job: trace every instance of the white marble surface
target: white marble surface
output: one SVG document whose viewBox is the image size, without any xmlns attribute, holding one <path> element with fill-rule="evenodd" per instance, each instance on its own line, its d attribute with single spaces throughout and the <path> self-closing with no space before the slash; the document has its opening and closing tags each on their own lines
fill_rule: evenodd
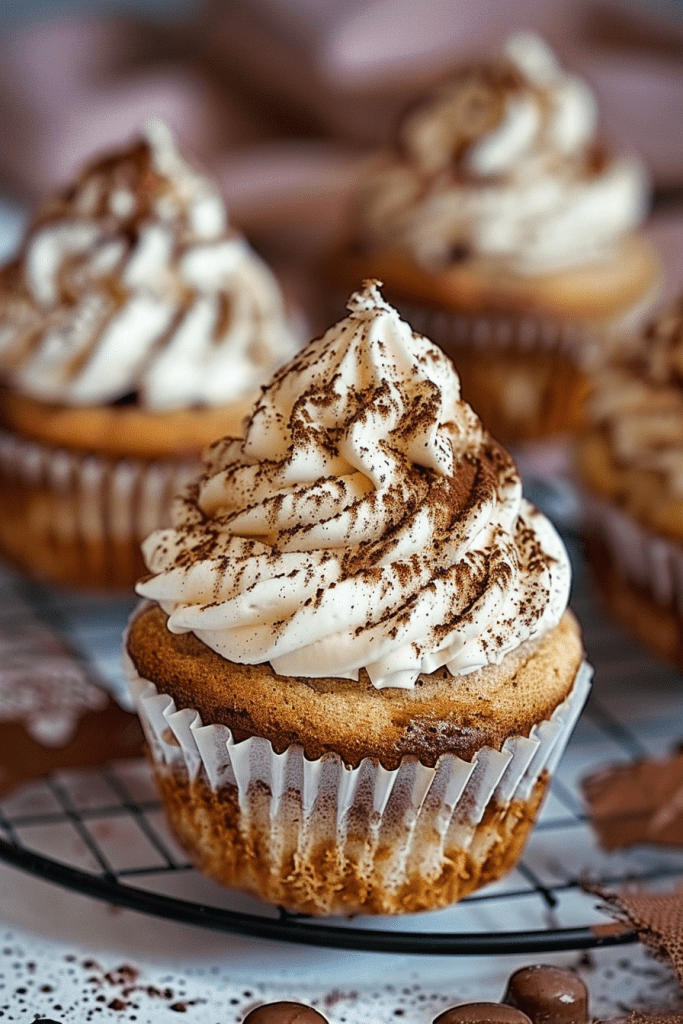
<svg viewBox="0 0 683 1024">
<path fill-rule="evenodd" d="M 287 998 L 315 1005 L 335 1024 L 385 1024 L 402 1018 L 414 1024 L 427 1024 L 443 1009 L 460 1001 L 499 1000 L 510 972 L 536 959 L 528 955 L 487 958 L 439 958 L 352 953 L 295 946 L 220 935 L 111 908 L 58 889 L 6 868 L 0 868 L 0 893 L 5 921 L 0 929 L 0 1011 L 6 1021 L 33 1020 L 36 1014 L 61 1022 L 126 1021 L 154 1024 L 171 1019 L 168 1011 L 185 1012 L 184 1020 L 215 1024 L 241 1021 L 249 1008 L 260 1002 Z M 544 955 L 539 961 L 578 968 L 589 989 L 593 1013 L 610 1017 L 632 1006 L 651 1007 L 673 1002 L 678 988 L 669 971 L 654 962 L 639 946 L 602 950 L 585 957 L 575 953 Z"/>
</svg>

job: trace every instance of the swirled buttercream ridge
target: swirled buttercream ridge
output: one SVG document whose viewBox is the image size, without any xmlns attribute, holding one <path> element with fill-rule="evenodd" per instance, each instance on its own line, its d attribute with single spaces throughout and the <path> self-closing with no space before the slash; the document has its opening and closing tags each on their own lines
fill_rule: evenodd
<svg viewBox="0 0 683 1024">
<path fill-rule="evenodd" d="M 145 137 L 88 167 L 64 194 L 48 200 L 28 227 L 19 256 L 0 272 L 0 374 L 12 389 L 44 402 L 73 406 L 108 404 L 126 399 L 152 410 L 224 405 L 251 392 L 295 351 L 296 343 L 286 320 L 282 296 L 274 275 L 241 235 L 228 226 L 225 205 L 217 190 L 179 155 L 168 130 L 160 121 L 150 126 Z"/>
<path fill-rule="evenodd" d="M 498 56 L 466 68 L 406 112 L 393 147 L 380 154 L 357 196 L 355 220 L 358 243 L 370 249 L 395 249 L 406 253 L 421 266 L 431 269 L 448 267 L 453 259 L 471 258 L 494 262 L 502 270 L 523 277 L 541 275 L 614 258 L 624 238 L 640 224 L 647 210 L 648 186 L 643 165 L 631 155 L 612 156 L 597 137 L 597 104 L 589 87 L 579 78 L 564 71 L 544 41 L 529 32 L 511 36 Z"/>
<path fill-rule="evenodd" d="M 150 576 L 138 585 L 138 593 L 160 603 L 172 632 L 191 631 L 229 661 L 253 664 L 268 661 L 279 675 L 354 678 L 364 668 L 374 686 L 413 687 L 420 674 L 445 666 L 455 675 L 498 661 L 524 641 L 554 627 L 566 607 L 570 572 L 564 547 L 547 520 L 522 498 L 520 480 L 510 456 L 488 435 L 470 407 L 460 399 L 459 380 L 449 359 L 427 339 L 415 333 L 382 298 L 377 282 L 369 282 L 349 300 L 349 315 L 304 349 L 266 385 L 242 437 L 221 439 L 208 453 L 204 474 L 176 501 L 171 529 L 154 532 L 142 546 Z"/>
</svg>

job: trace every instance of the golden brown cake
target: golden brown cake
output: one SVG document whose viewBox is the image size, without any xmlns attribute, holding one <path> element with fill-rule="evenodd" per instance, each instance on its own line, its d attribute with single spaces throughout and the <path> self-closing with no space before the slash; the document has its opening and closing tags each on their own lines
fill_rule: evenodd
<svg viewBox="0 0 683 1024">
<path fill-rule="evenodd" d="M 584 491 L 588 548 L 596 567 L 597 580 L 615 614 L 658 654 L 683 665 L 683 400 L 683 298 L 655 318 L 630 353 L 614 359 L 595 376 L 595 392 L 589 405 L 590 423 L 577 447 L 577 469 Z"/>
<path fill-rule="evenodd" d="M 543 42 L 533 35 L 512 36 L 498 57 L 463 69 L 454 79 L 408 109 L 398 129 L 393 147 L 377 157 L 376 165 L 356 195 L 348 237 L 328 261 L 327 276 L 342 292 L 364 276 L 378 277 L 403 315 L 451 355 L 462 378 L 463 394 L 495 435 L 508 444 L 574 430 L 583 423 L 583 409 L 588 390 L 587 370 L 636 323 L 656 296 L 662 272 L 654 248 L 636 231 L 646 209 L 647 191 L 643 170 L 633 159 L 612 157 L 596 139 L 596 106 L 587 85 L 563 71 Z"/>
<path fill-rule="evenodd" d="M 225 208 L 217 192 L 179 157 L 163 125 L 154 125 L 143 140 L 90 166 L 64 194 L 46 202 L 29 227 L 18 256 L 0 272 L 0 551 L 23 568 L 55 582 L 98 587 L 130 587 L 143 569 L 138 543 L 153 529 L 168 522 L 171 497 L 198 469 L 202 450 L 217 436 L 236 429 L 253 402 L 263 379 L 294 350 L 276 280 L 244 240 L 227 226 Z"/>
<path fill-rule="evenodd" d="M 146 602 L 131 622 L 126 645 L 131 687 L 148 738 L 156 777 L 174 830 L 197 866 L 219 881 L 305 913 L 404 913 L 447 905 L 513 867 L 590 685 L 578 625 L 566 608 L 570 571 L 565 550 L 548 521 L 523 499 L 514 463 L 460 398 L 457 374 L 445 355 L 398 317 L 371 281 L 349 301 L 350 314 L 300 353 L 266 386 L 241 437 L 222 439 L 207 453 L 205 473 L 174 507 L 174 528 L 156 532 L 142 545 L 149 574 L 137 587 Z"/>
</svg>

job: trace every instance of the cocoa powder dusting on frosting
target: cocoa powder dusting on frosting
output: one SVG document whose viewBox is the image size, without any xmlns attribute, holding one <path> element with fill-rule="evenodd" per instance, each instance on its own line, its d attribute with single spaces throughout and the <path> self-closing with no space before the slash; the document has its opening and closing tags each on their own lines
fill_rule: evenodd
<svg viewBox="0 0 683 1024">
<path fill-rule="evenodd" d="M 413 686 L 419 675 L 445 665 L 456 675 L 501 659 L 524 641 L 555 626 L 566 606 L 569 572 L 565 551 L 549 523 L 521 498 L 521 484 L 510 456 L 490 438 L 469 406 L 460 400 L 458 379 L 448 359 L 424 337 L 413 333 L 381 296 L 376 282 L 368 282 L 349 302 L 350 316 L 313 342 L 272 378 L 254 409 L 244 437 L 219 441 L 208 453 L 205 473 L 175 505 L 173 529 L 154 533 L 143 546 L 151 576 L 140 584 L 138 592 L 161 603 L 173 632 L 191 631 L 228 660 L 253 664 L 268 660 L 280 675 L 357 677 L 363 667 L 375 686 Z"/>
<path fill-rule="evenodd" d="M 264 376 L 290 356 L 296 344 L 285 320 L 283 299 L 274 276 L 237 232 L 228 227 L 225 206 L 217 190 L 180 157 L 164 124 L 154 122 L 140 141 L 88 166 L 67 191 L 47 201 L 28 228 L 18 257 L 0 273 L 0 372 L 11 388 L 44 402 L 76 406 L 134 401 L 153 410 L 222 405 L 256 391 Z"/>
<path fill-rule="evenodd" d="M 543 40 L 528 32 L 509 37 L 500 53 L 463 70 L 406 110 L 398 127 L 394 143 L 379 155 L 357 193 L 355 215 L 357 250 L 399 250 L 429 270 L 471 258 L 493 261 L 497 269 L 528 277 L 614 257 L 623 239 L 644 219 L 647 211 L 647 181 L 643 167 L 632 157 L 613 157 L 596 137 L 597 105 L 588 85 L 563 69 Z"/>
</svg>

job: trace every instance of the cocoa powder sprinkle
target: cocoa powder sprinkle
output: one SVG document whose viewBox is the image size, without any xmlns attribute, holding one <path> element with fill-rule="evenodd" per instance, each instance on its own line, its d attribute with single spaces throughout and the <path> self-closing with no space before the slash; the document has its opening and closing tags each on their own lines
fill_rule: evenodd
<svg viewBox="0 0 683 1024">
<path fill-rule="evenodd" d="M 331 616 L 331 630 L 372 643 L 383 637 L 408 645 L 418 663 L 425 653 L 459 646 L 469 634 L 488 660 L 496 660 L 515 638 L 531 636 L 547 607 L 553 562 L 542 546 L 530 512 L 520 515 L 521 485 L 512 459 L 486 432 L 470 408 L 458 398 L 457 380 L 445 356 L 420 335 L 394 336 L 406 328 L 371 285 L 352 299 L 351 314 L 330 345 L 325 337 L 313 340 L 265 389 L 243 439 L 221 441 L 211 449 L 207 471 L 186 493 L 185 502 L 176 505 L 174 538 L 155 550 L 155 567 L 189 573 L 205 562 L 213 585 L 212 592 L 189 601 L 199 613 L 241 624 L 231 607 L 245 608 L 257 629 L 258 643 L 275 651 L 299 616 L 303 641 L 316 639 L 320 616 Z M 487 606 L 493 600 L 506 613 L 489 624 Z M 154 597 L 155 574 L 140 589 Z M 416 615 L 423 624 L 418 639 L 413 634 Z M 297 395 L 293 383 L 300 377 L 306 384 Z"/>
</svg>

